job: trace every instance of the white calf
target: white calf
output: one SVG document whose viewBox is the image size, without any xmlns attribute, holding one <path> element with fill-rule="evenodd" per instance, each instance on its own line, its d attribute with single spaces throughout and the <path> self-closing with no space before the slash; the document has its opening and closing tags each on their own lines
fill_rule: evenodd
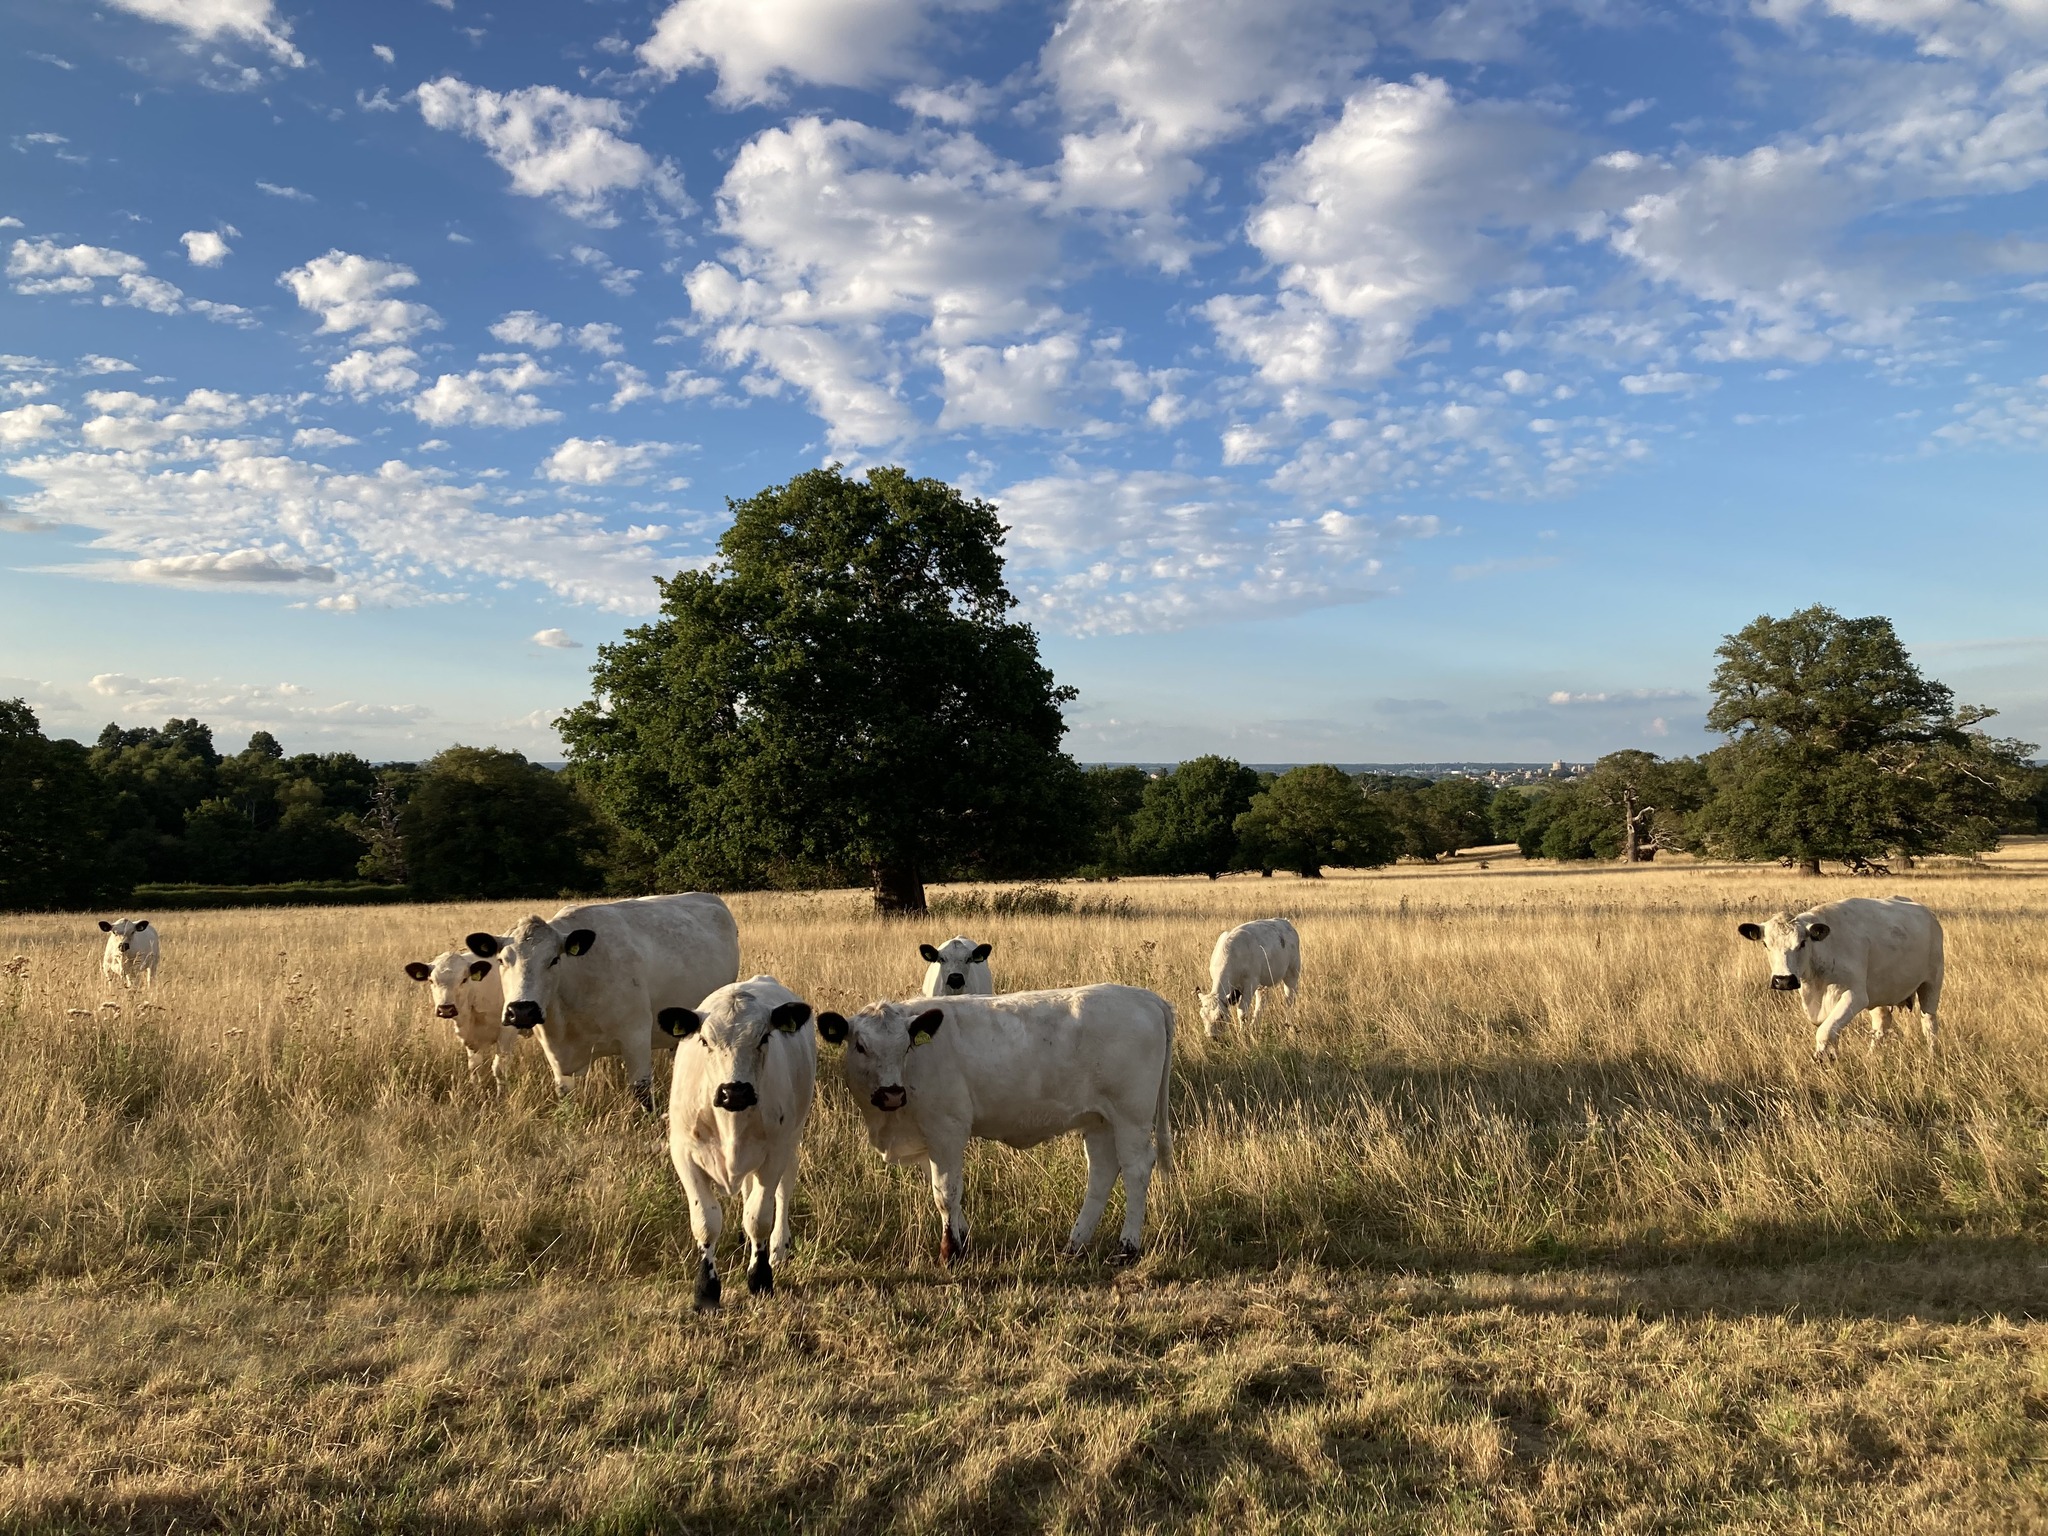
<svg viewBox="0 0 2048 1536">
<path fill-rule="evenodd" d="M 131 989 L 142 976 L 153 986 L 160 961 L 159 935 L 147 919 L 131 921 L 124 919 L 117 922 L 100 921 L 98 927 L 107 934 L 102 959 L 103 977 L 110 980 L 118 978 Z"/>
<path fill-rule="evenodd" d="M 466 1049 L 469 1073 L 474 1076 L 484 1059 L 489 1058 L 494 1084 L 502 1086 L 520 1039 L 519 1031 L 503 1022 L 503 991 L 494 963 L 463 950 L 444 952 L 430 962 L 411 962 L 404 966 L 405 974 L 415 981 L 430 984 L 434 1017 L 451 1021 L 456 1036 Z"/>
<path fill-rule="evenodd" d="M 1247 1029 L 1256 1023 L 1265 989 L 1282 987 L 1291 1010 L 1300 984 L 1300 942 L 1293 924 L 1284 918 L 1253 920 L 1220 934 L 1210 960 L 1211 991 L 1196 991 L 1208 1036 L 1218 1039 L 1235 1012 Z"/>
<path fill-rule="evenodd" d="M 989 995 L 993 993 L 992 975 L 987 962 L 992 951 L 992 944 L 976 942 L 963 936 L 957 936 L 941 946 L 920 944 L 920 956 L 929 962 L 923 985 L 923 995 L 929 997 L 968 995 Z"/>
<path fill-rule="evenodd" d="M 849 1020 L 828 1013 L 818 1020 L 821 1038 L 844 1043 L 843 1070 L 873 1143 L 890 1163 L 927 1160 L 933 1197 L 943 1222 L 940 1259 L 948 1264 L 965 1252 L 970 1231 L 964 1214 L 963 1160 L 968 1140 L 980 1136 L 1023 1149 L 1077 1130 L 1084 1136 L 1089 1170 L 1088 1190 L 1068 1240 L 1068 1253 L 1079 1253 L 1090 1241 L 1118 1176 L 1125 1182 L 1126 1211 L 1116 1263 L 1137 1258 L 1153 1167 L 1171 1168 L 1170 1083 L 1175 1011 L 1162 997 L 1136 987 L 1101 985 L 994 996 L 881 1003 Z"/>
<path fill-rule="evenodd" d="M 718 1306 L 721 1292 L 714 1254 L 722 1228 L 720 1196 L 743 1195 L 745 1229 L 749 1239 L 748 1290 L 757 1296 L 773 1293 L 773 1267 L 786 1261 L 790 1243 L 789 1216 L 797 1177 L 799 1144 L 814 1096 L 817 1053 L 810 1006 L 765 974 L 722 987 L 703 1000 L 700 1009 L 663 1008 L 660 1027 L 678 1041 L 669 1105 L 669 1155 L 686 1192 L 701 1259 L 694 1300 L 700 1309 Z"/>
<path fill-rule="evenodd" d="M 1764 943 L 1771 963 L 1773 990 L 1797 991 L 1808 1018 L 1816 1027 L 1813 1055 L 1819 1060 L 1831 1051 L 1841 1030 L 1861 1011 L 1872 1009 L 1872 1043 L 1882 1038 L 1893 1013 L 1917 1006 L 1927 1050 L 1935 1049 L 1944 969 L 1943 931 L 1937 919 L 1923 906 L 1902 896 L 1885 899 L 1850 898 L 1796 914 L 1780 913 L 1761 925 L 1747 921 L 1737 927 L 1743 938 Z"/>
</svg>

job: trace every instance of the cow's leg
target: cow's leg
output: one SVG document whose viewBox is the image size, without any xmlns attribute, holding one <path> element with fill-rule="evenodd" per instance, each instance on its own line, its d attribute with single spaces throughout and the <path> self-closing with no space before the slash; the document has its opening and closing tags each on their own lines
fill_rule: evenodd
<svg viewBox="0 0 2048 1536">
<path fill-rule="evenodd" d="M 1114 1127 L 1114 1145 L 1124 1184 L 1126 1209 L 1119 1248 L 1111 1263 L 1129 1264 L 1139 1257 L 1149 1187 L 1156 1161 L 1156 1150 L 1152 1125 L 1145 1119 L 1131 1119 Z"/>
<path fill-rule="evenodd" d="M 1922 1034 L 1927 1050 L 1931 1054 L 1935 1051 L 1937 1042 L 1939 1006 L 1943 983 L 1939 977 L 1923 983 L 1917 990 L 1915 996 L 1920 1017 Z"/>
<path fill-rule="evenodd" d="M 968 1240 L 968 1227 L 964 1214 L 964 1145 L 949 1149 L 931 1148 L 929 1158 L 931 1187 L 935 1205 L 942 1221 L 941 1262 L 950 1265 L 966 1254 Z"/>
<path fill-rule="evenodd" d="M 1856 1015 L 1864 1010 L 1867 1000 L 1854 991 L 1846 988 L 1831 988 L 1826 1001 L 1825 1009 L 1817 1025 L 1815 1036 L 1814 1055 L 1816 1060 L 1826 1057 L 1832 1050 L 1841 1031 Z"/>
<path fill-rule="evenodd" d="M 643 1110 L 651 1114 L 656 1111 L 652 1091 L 651 1038 L 630 1038 L 622 1042 L 621 1054 L 623 1069 L 634 1098 Z"/>
<path fill-rule="evenodd" d="M 770 1257 L 773 1264 L 779 1266 L 786 1262 L 791 1249 L 791 1211 L 797 1180 L 798 1162 L 796 1150 L 792 1148 L 786 1159 L 776 1186 L 774 1224 L 770 1242 Z"/>
<path fill-rule="evenodd" d="M 717 1308 L 720 1302 L 721 1287 L 715 1264 L 715 1249 L 722 1231 L 722 1211 L 718 1190 L 709 1175 L 671 1141 L 671 1159 L 684 1186 L 689 1206 L 692 1231 L 700 1249 L 700 1267 L 694 1293 L 694 1304 L 700 1310 Z"/>
<path fill-rule="evenodd" d="M 775 1217 L 776 1187 L 779 1182 L 779 1170 L 773 1170 L 778 1176 L 772 1180 L 767 1176 L 772 1170 L 763 1167 L 750 1177 L 746 1184 L 744 1200 L 744 1225 L 749 1241 L 749 1261 L 747 1280 L 749 1293 L 757 1296 L 772 1294 L 773 1282 L 770 1236 Z"/>
<path fill-rule="evenodd" d="M 1084 1132 L 1088 1166 L 1087 1192 L 1068 1241 L 1066 1253 L 1069 1257 L 1080 1256 L 1092 1239 L 1119 1172 L 1119 1163 L 1114 1133 L 1105 1126 Z"/>
<path fill-rule="evenodd" d="M 1873 1049 L 1880 1045 L 1893 1021 L 1894 1008 L 1886 1007 L 1875 1007 L 1870 1010 L 1870 1044 Z"/>
<path fill-rule="evenodd" d="M 1251 986 L 1247 991 L 1244 1007 L 1246 1027 L 1248 1031 L 1255 1026 L 1261 1010 L 1263 997 L 1263 987 Z"/>
</svg>

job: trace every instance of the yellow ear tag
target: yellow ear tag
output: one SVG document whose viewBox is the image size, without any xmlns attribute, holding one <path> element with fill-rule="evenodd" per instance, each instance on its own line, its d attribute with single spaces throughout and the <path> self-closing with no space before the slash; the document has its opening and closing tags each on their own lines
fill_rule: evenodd
<svg viewBox="0 0 2048 1536">
<path fill-rule="evenodd" d="M 910 1037 L 913 1047 L 927 1045 L 934 1037 L 932 1031 L 917 1031 Z"/>
</svg>

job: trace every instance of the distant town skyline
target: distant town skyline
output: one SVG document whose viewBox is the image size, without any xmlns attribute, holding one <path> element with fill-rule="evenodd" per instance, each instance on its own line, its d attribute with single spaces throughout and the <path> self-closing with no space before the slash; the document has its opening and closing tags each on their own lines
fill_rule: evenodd
<svg viewBox="0 0 2048 1536">
<path fill-rule="evenodd" d="M 1882 7 L 1842 0 L 1625 8 L 1584 0 L 1188 0 L 1172 9 L 1120 0 L 984 7 L 939 0 L 665 0 L 607 8 L 114 0 L 92 7 L 0 0 L 14 46 L 0 64 L 8 175 L 0 186 L 0 697 L 25 696 L 54 735 L 198 716 L 230 751 L 264 728 L 287 747 L 416 761 L 455 741 L 561 757 L 551 720 L 585 696 L 594 648 L 653 615 L 657 577 L 706 562 L 736 498 L 820 463 L 897 464 L 963 485 L 1002 509 L 1011 584 L 1074 704 L 1069 748 L 1081 761 L 1530 762 L 1700 750 L 1714 645 L 1757 616 L 1817 603 L 1890 617 L 1921 665 L 2015 736 L 2048 741 L 2041 451 L 2048 438 L 2048 20 L 1983 0 Z"/>
</svg>

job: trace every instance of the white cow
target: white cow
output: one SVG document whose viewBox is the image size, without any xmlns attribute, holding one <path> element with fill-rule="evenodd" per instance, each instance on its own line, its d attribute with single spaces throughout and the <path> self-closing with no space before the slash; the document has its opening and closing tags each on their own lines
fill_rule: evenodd
<svg viewBox="0 0 2048 1536">
<path fill-rule="evenodd" d="M 1816 1061 L 1830 1053 L 1840 1032 L 1860 1011 L 1872 1010 L 1872 1044 L 1881 1039 L 1893 1013 L 1917 1006 L 1924 1040 L 1930 1053 L 1935 1047 L 1944 970 L 1942 926 L 1927 908 L 1903 896 L 1884 899 L 1850 898 L 1797 914 L 1780 913 L 1762 924 L 1744 922 L 1737 929 L 1745 939 L 1764 943 L 1771 962 L 1773 990 L 1799 991 L 1801 1004 L 1816 1027 L 1814 1051 Z"/>
<path fill-rule="evenodd" d="M 1089 1170 L 1087 1193 L 1067 1243 L 1071 1255 L 1088 1245 L 1119 1173 L 1125 1182 L 1126 1212 L 1116 1262 L 1128 1263 L 1138 1254 L 1153 1166 L 1171 1169 L 1170 1076 L 1175 1019 L 1173 1007 L 1154 993 L 1129 986 L 1100 984 L 1057 990 L 879 1004 L 850 1020 L 824 1014 L 817 1025 L 822 1039 L 845 1043 L 843 1070 L 873 1143 L 891 1163 L 927 1160 L 934 1201 L 944 1224 L 939 1257 L 948 1264 L 966 1251 L 969 1231 L 963 1208 L 963 1159 L 968 1140 L 980 1136 L 1023 1149 L 1077 1130 L 1084 1136 Z"/>
<path fill-rule="evenodd" d="M 411 962 L 404 966 L 405 974 L 415 981 L 430 984 L 434 1017 L 451 1021 L 456 1036 L 466 1049 L 469 1072 L 473 1078 L 482 1062 L 489 1057 L 494 1085 L 502 1086 L 520 1039 L 519 1031 L 503 1022 L 503 992 L 495 963 L 464 950 L 443 952 L 430 962 Z"/>
<path fill-rule="evenodd" d="M 593 1058 L 619 1055 L 636 1098 L 652 1113 L 652 1050 L 672 1047 L 672 1038 L 658 1029 L 657 1014 L 668 1007 L 694 1008 L 713 991 L 736 980 L 740 956 L 736 923 L 723 901 L 713 894 L 690 893 L 565 906 L 550 921 L 530 916 L 506 935 L 471 933 L 464 942 L 476 956 L 498 959 L 504 995 L 503 1021 L 523 1033 L 538 1029 L 560 1094 L 568 1096 Z"/>
<path fill-rule="evenodd" d="M 679 1041 L 669 1100 L 669 1152 L 690 1204 L 692 1230 L 702 1254 L 694 1301 L 700 1309 L 717 1307 L 721 1292 L 714 1254 L 722 1229 L 721 1196 L 743 1195 L 745 1230 L 749 1239 L 748 1290 L 756 1296 L 773 1293 L 773 1267 L 785 1263 L 790 1245 L 789 1216 L 797 1179 L 799 1146 L 814 1094 L 818 1053 L 809 1006 L 770 976 L 761 975 L 715 990 L 696 1010 L 674 1007 L 661 1009 L 660 1026 Z"/>
<path fill-rule="evenodd" d="M 160 960 L 159 935 L 147 919 L 133 920 L 124 919 L 116 922 L 100 921 L 98 927 L 107 934 L 102 959 L 103 977 L 108 980 L 119 978 L 127 988 L 134 988 L 138 977 L 145 978 L 153 987 Z"/>
<path fill-rule="evenodd" d="M 1235 1013 L 1247 1029 L 1256 1023 L 1265 988 L 1284 987 L 1287 1005 L 1292 1009 L 1300 983 L 1300 941 L 1292 922 L 1282 918 L 1252 920 L 1220 934 L 1210 958 L 1211 990 L 1196 990 L 1208 1037 L 1219 1039 Z"/>
<path fill-rule="evenodd" d="M 927 943 L 919 946 L 920 956 L 928 962 L 922 996 L 993 995 L 992 975 L 988 963 L 993 944 L 976 942 L 964 936 L 957 936 L 937 948 Z"/>
</svg>

